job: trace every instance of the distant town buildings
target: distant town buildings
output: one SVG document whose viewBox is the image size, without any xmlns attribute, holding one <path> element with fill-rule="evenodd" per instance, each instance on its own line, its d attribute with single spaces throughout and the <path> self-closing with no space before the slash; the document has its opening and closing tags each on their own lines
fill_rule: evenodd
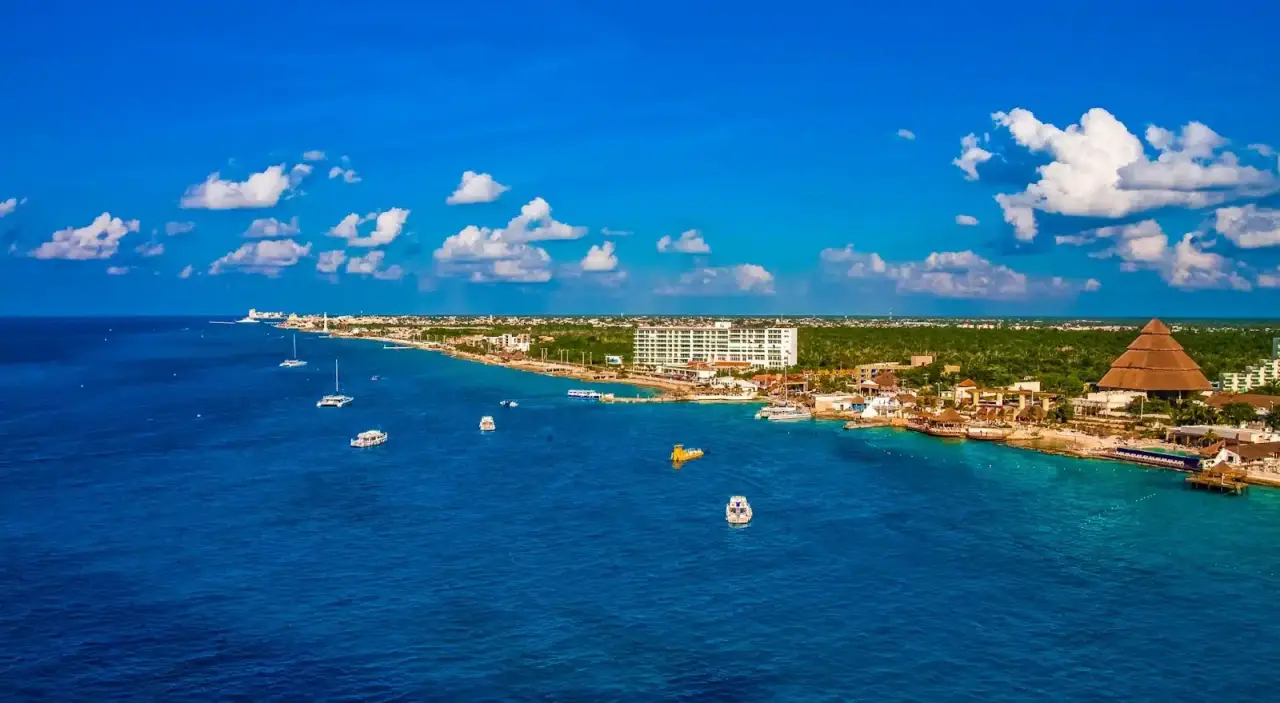
<svg viewBox="0 0 1280 703">
<path fill-rule="evenodd" d="M 684 326 L 674 327 L 640 326 L 635 330 L 633 363 L 639 366 L 653 367 L 703 362 L 740 362 L 756 368 L 783 368 L 796 365 L 798 357 L 798 337 L 796 328 L 734 326 L 731 322 L 720 321 L 708 326 Z"/>
<path fill-rule="evenodd" d="M 1230 393 L 1246 393 L 1256 388 L 1280 381 L 1280 338 L 1275 338 L 1273 342 L 1272 358 L 1246 368 L 1244 372 L 1230 372 L 1221 374 L 1221 390 Z"/>
</svg>

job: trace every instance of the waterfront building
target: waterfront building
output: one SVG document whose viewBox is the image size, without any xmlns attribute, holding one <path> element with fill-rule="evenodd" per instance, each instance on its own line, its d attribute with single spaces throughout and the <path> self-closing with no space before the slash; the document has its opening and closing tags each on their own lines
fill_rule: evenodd
<svg viewBox="0 0 1280 703">
<path fill-rule="evenodd" d="M 872 381 L 882 373 L 896 371 L 901 369 L 905 366 L 899 362 L 877 362 L 860 365 L 856 367 L 857 381 L 861 383 Z"/>
<path fill-rule="evenodd" d="M 776 328 L 736 327 L 729 322 L 717 322 L 711 326 L 664 327 L 641 326 L 635 330 L 633 360 L 636 365 L 654 367 L 695 362 L 740 362 L 755 368 L 784 368 L 796 365 L 798 356 L 798 332 L 796 328 Z"/>
<path fill-rule="evenodd" d="M 1153 319 L 1141 330 L 1140 334 L 1124 353 L 1113 362 L 1110 369 L 1097 384 L 1098 390 L 1140 392 L 1152 396 L 1180 398 L 1185 394 L 1197 394 L 1214 389 L 1198 366 L 1172 336 L 1172 331 L 1158 319 Z"/>
<path fill-rule="evenodd" d="M 484 340 L 491 346 L 509 352 L 519 352 L 528 353 L 531 347 L 530 334 L 517 334 L 505 333 L 500 335 L 485 337 Z"/>
<path fill-rule="evenodd" d="M 1222 374 L 1220 386 L 1222 391 L 1233 393 L 1246 393 L 1256 388 L 1273 383 L 1280 382 L 1280 338 L 1274 338 L 1273 343 L 1273 354 L 1271 359 L 1246 367 L 1245 372 L 1230 372 Z"/>
</svg>

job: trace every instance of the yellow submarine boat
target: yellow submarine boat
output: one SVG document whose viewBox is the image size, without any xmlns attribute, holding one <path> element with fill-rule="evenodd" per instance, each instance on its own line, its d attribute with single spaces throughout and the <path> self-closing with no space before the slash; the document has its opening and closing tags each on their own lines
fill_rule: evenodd
<svg viewBox="0 0 1280 703">
<path fill-rule="evenodd" d="M 681 463 L 685 461 L 700 458 L 705 454 L 702 449 L 685 449 L 681 443 L 674 446 L 670 457 L 671 461 L 677 463 Z"/>
</svg>

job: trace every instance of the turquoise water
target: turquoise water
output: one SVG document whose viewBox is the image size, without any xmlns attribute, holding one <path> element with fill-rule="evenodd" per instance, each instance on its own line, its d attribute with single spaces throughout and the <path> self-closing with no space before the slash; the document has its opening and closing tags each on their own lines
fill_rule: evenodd
<svg viewBox="0 0 1280 703">
<path fill-rule="evenodd" d="M 1280 626 L 1268 610 L 1278 587 L 1280 494 L 1262 489 L 1237 499 L 1183 490 L 1181 475 L 882 430 L 841 431 L 839 423 L 758 423 L 747 405 L 606 405 L 566 399 L 568 387 L 611 387 L 549 378 L 366 342 L 298 337 L 303 371 L 276 368 L 290 353 L 288 334 L 262 326 L 211 326 L 195 319 L 0 322 L 0 429 L 0 700 L 765 701 L 1263 700 L 1278 684 Z M 735 492 L 749 496 L 757 518 L 744 530 L 724 524 L 724 503 Z M 339 411 L 313 407 L 331 387 L 335 355 L 354 404 Z M 349 449 L 348 438 L 373 426 L 389 431 L 390 443 L 370 450 Z M 677 441 L 708 452 L 676 471 L 665 459 Z M 494 414 L 499 430 L 481 435 L 477 421 Z"/>
</svg>

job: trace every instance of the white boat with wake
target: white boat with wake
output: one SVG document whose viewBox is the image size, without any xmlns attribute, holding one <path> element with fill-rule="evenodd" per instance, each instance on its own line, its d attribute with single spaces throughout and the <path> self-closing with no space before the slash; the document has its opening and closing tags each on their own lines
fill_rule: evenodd
<svg viewBox="0 0 1280 703">
<path fill-rule="evenodd" d="M 297 358 L 296 337 L 296 332 L 293 336 L 293 354 L 292 358 L 285 360 L 279 364 L 280 367 L 289 368 L 296 368 L 306 366 L 308 362 Z"/>
<path fill-rule="evenodd" d="M 518 402 L 514 400 L 502 400 L 500 403 L 501 407 L 512 408 L 518 407 Z"/>
<path fill-rule="evenodd" d="M 350 440 L 350 445 L 354 448 L 365 448 L 380 445 L 388 441 L 388 434 L 383 431 L 374 429 L 365 431 L 358 434 L 357 437 Z"/>
<path fill-rule="evenodd" d="M 335 393 L 323 396 L 321 400 L 317 402 L 316 407 L 330 407 L 341 408 L 353 401 L 352 397 L 340 393 L 338 370 L 338 362 L 335 358 Z"/>
<path fill-rule="evenodd" d="M 483 416 L 480 421 L 479 428 L 482 431 L 492 431 L 497 429 L 492 416 Z"/>
<path fill-rule="evenodd" d="M 748 524 L 753 519 L 753 511 L 745 496 L 732 496 L 726 506 L 725 512 L 727 521 L 730 525 L 741 526 Z"/>
</svg>

